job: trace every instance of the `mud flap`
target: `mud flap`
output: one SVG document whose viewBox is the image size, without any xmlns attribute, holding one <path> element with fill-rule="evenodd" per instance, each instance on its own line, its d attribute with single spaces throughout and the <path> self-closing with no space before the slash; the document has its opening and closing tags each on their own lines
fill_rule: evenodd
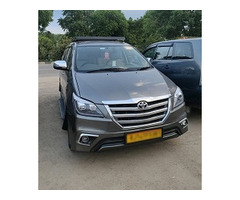
<svg viewBox="0 0 240 200">
<path fill-rule="evenodd" d="M 63 123 L 62 128 L 63 130 L 67 130 L 67 121 L 66 112 L 64 104 L 64 101 L 61 94 L 61 98 L 59 100 L 59 105 L 60 111 L 61 119 L 63 119 Z"/>
<path fill-rule="evenodd" d="M 66 118 L 65 117 L 65 111 L 63 98 L 60 98 L 59 101 L 59 105 L 61 118 L 62 119 Z"/>
</svg>

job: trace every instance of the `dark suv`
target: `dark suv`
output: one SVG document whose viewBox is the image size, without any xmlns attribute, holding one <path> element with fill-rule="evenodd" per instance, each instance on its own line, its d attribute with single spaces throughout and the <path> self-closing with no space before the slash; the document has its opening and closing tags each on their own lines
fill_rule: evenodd
<svg viewBox="0 0 240 200">
<path fill-rule="evenodd" d="M 54 62 L 53 67 L 56 69 L 61 70 L 59 78 L 60 104 L 61 115 L 63 119 L 63 128 L 68 130 L 68 140 L 69 148 L 73 151 L 98 151 L 108 148 L 127 146 L 148 141 L 162 140 L 176 137 L 184 133 L 188 130 L 188 123 L 182 91 L 169 79 L 153 67 L 149 63 L 144 56 L 128 44 L 123 42 L 124 38 L 114 37 L 77 37 L 73 41 L 65 50 L 62 60 Z"/>
<path fill-rule="evenodd" d="M 160 71 L 168 77 L 177 85 L 181 88 L 184 94 L 185 101 L 187 106 L 201 108 L 201 93 L 202 89 L 201 76 L 201 72 L 202 42 L 201 38 L 196 39 L 191 39 L 175 40 L 160 42 L 155 43 L 147 47 L 147 48 L 143 53 L 145 57 L 149 58 L 150 62 Z"/>
</svg>

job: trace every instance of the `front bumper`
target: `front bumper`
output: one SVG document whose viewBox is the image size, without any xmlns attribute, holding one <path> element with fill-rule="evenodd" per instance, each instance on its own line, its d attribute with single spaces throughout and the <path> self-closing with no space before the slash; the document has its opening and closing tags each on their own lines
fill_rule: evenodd
<svg viewBox="0 0 240 200">
<path fill-rule="evenodd" d="M 79 151 L 100 151 L 106 149 L 119 147 L 130 146 L 137 144 L 144 143 L 152 141 L 160 141 L 180 136 L 188 130 L 188 125 L 187 116 L 185 112 L 185 107 L 184 105 L 176 110 L 171 112 L 167 118 L 164 123 L 141 128 L 127 129 L 123 129 L 118 125 L 111 120 L 113 119 L 101 118 L 95 118 L 85 117 L 77 114 L 72 117 L 71 123 L 71 137 L 74 144 L 74 150 Z M 128 144 L 126 142 L 126 134 L 131 133 L 148 130 L 159 129 L 160 127 L 162 130 L 162 137 L 160 138 Z M 84 143 L 84 136 L 86 136 L 90 139 L 88 143 Z"/>
</svg>

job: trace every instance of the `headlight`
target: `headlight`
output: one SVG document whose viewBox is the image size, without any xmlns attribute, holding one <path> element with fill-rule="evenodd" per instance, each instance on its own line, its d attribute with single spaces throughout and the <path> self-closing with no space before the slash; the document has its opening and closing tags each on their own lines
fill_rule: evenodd
<svg viewBox="0 0 240 200">
<path fill-rule="evenodd" d="M 173 108 L 174 108 L 178 106 L 184 102 L 184 97 L 182 92 L 180 88 L 178 86 L 174 94 L 174 101 Z"/>
<path fill-rule="evenodd" d="M 95 104 L 86 100 L 82 99 L 74 94 L 73 93 L 73 98 L 76 109 L 79 114 L 82 115 L 94 117 L 104 117 L 100 110 L 99 110 Z"/>
</svg>

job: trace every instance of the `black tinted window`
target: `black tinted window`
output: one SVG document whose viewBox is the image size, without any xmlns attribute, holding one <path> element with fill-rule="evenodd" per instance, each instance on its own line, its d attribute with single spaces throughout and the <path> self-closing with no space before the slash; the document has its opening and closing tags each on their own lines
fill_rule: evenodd
<svg viewBox="0 0 240 200">
<path fill-rule="evenodd" d="M 66 60 L 68 52 L 68 48 L 66 49 L 65 50 L 63 54 L 62 59 L 63 60 L 67 61 Z"/>
<path fill-rule="evenodd" d="M 144 53 L 144 56 L 147 58 L 152 58 L 153 60 L 155 51 L 156 48 L 152 48 L 148 50 Z"/>
<path fill-rule="evenodd" d="M 172 57 L 172 46 L 158 46 L 157 50 L 156 51 L 155 55 L 153 59 L 167 59 Z"/>
<path fill-rule="evenodd" d="M 181 42 L 183 43 L 178 42 L 180 43 L 174 43 L 173 57 L 176 58 L 193 58 L 193 54 L 192 47 L 191 43 L 187 42 Z"/>
<path fill-rule="evenodd" d="M 72 48 L 69 48 L 68 55 L 66 60 L 68 68 L 69 67 L 70 68 L 72 64 Z"/>
</svg>

